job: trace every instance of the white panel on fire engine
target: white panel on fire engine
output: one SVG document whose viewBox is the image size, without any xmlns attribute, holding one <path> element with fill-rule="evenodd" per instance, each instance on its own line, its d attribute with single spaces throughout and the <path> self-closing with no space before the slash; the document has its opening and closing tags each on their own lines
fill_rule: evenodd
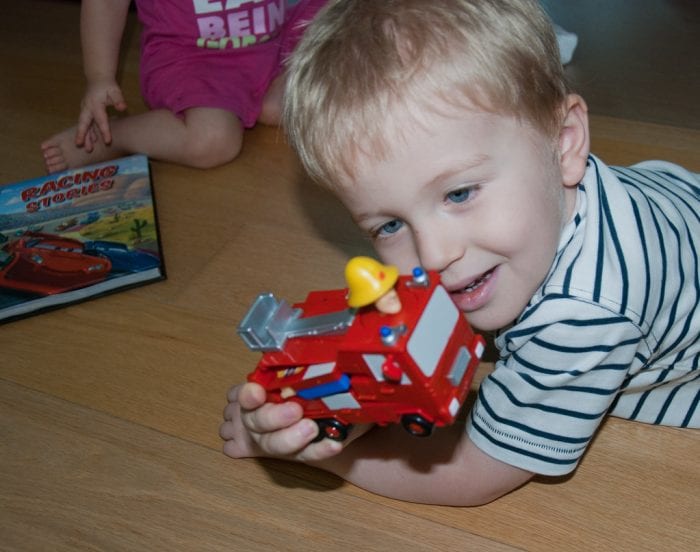
<svg viewBox="0 0 700 552">
<path fill-rule="evenodd" d="M 354 409 L 359 409 L 361 405 L 357 401 L 352 395 L 353 394 L 349 393 L 342 393 L 325 397 L 321 399 L 322 401 L 329 410 Z"/>
<path fill-rule="evenodd" d="M 457 323 L 459 312 L 443 286 L 437 286 L 426 307 L 407 345 L 407 350 L 423 373 L 428 377 L 433 375 L 440 359 Z"/>
<path fill-rule="evenodd" d="M 474 349 L 476 357 L 480 359 L 483 355 L 485 350 L 485 345 L 483 341 L 479 341 Z"/>
<path fill-rule="evenodd" d="M 332 372 L 335 366 L 335 362 L 329 362 L 325 363 L 317 364 L 313 365 L 309 365 L 303 377 L 304 380 L 326 375 Z"/>
<path fill-rule="evenodd" d="M 462 379 L 471 360 L 471 355 L 465 346 L 461 346 L 456 356 L 451 369 L 448 375 L 448 378 L 451 384 L 456 387 L 459 386 Z"/>
<path fill-rule="evenodd" d="M 382 367 L 386 359 L 385 355 L 377 354 L 363 354 L 362 357 L 372 373 L 375 379 L 376 380 L 381 382 L 385 380 Z M 411 380 L 406 373 L 402 371 L 401 385 L 407 385 L 411 384 Z"/>
</svg>

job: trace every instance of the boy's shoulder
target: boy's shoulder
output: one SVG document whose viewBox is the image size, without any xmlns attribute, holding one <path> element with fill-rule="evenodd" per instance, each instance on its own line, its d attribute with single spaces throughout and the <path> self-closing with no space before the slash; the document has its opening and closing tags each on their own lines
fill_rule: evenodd
<svg viewBox="0 0 700 552">
<path fill-rule="evenodd" d="M 628 166 L 609 166 L 611 172 L 625 183 L 637 181 L 641 184 L 674 194 L 678 191 L 690 193 L 696 201 L 700 201 L 700 174 L 694 173 L 679 165 L 668 161 L 660 160 L 647 160 Z M 599 165 L 603 165 L 602 161 L 598 160 Z M 673 188 L 678 185 L 679 190 Z"/>
<path fill-rule="evenodd" d="M 695 250 L 700 240 L 700 187 L 697 176 L 677 165 L 662 161 L 648 161 L 628 167 L 608 166 L 595 156 L 591 156 L 585 176 L 578 188 L 575 212 L 563 231 L 555 260 L 545 281 L 533 297 L 528 309 L 532 310 L 542 302 L 554 298 L 566 298 L 597 305 L 615 315 L 624 316 L 646 333 L 654 324 L 654 314 L 661 305 L 672 308 L 678 294 L 686 290 L 693 291 L 697 285 L 698 266 L 695 257 L 687 253 Z M 576 307 L 577 303 L 573 303 L 566 308 Z"/>
</svg>

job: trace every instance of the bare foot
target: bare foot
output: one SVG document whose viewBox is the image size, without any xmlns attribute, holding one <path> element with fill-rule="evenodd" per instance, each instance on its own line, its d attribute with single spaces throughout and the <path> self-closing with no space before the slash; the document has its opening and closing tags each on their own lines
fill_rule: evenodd
<svg viewBox="0 0 700 552">
<path fill-rule="evenodd" d="M 76 128 L 72 127 L 54 135 L 40 145 L 47 173 L 51 173 L 119 157 L 121 153 L 93 136 L 89 147 L 75 145 Z"/>
</svg>

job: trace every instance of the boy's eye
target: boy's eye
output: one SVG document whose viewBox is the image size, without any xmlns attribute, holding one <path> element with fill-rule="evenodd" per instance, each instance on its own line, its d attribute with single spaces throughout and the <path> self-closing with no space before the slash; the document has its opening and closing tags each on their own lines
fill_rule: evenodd
<svg viewBox="0 0 700 552">
<path fill-rule="evenodd" d="M 446 196 L 449 201 L 455 203 L 462 203 L 468 200 L 472 194 L 472 190 L 469 188 L 460 188 L 460 189 L 450 192 Z"/>
<path fill-rule="evenodd" d="M 377 237 L 379 237 L 393 234 L 397 232 L 402 228 L 404 223 L 398 219 L 394 219 L 380 226 L 373 234 Z"/>
</svg>

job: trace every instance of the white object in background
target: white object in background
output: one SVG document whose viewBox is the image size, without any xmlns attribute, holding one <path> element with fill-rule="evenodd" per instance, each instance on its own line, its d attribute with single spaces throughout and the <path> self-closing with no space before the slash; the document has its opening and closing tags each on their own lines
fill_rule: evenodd
<svg viewBox="0 0 700 552">
<path fill-rule="evenodd" d="M 577 45 L 578 39 L 577 35 L 564 29 L 555 23 L 554 28 L 559 47 L 561 63 L 566 64 L 570 62 L 573 56 L 574 51 Z"/>
</svg>

